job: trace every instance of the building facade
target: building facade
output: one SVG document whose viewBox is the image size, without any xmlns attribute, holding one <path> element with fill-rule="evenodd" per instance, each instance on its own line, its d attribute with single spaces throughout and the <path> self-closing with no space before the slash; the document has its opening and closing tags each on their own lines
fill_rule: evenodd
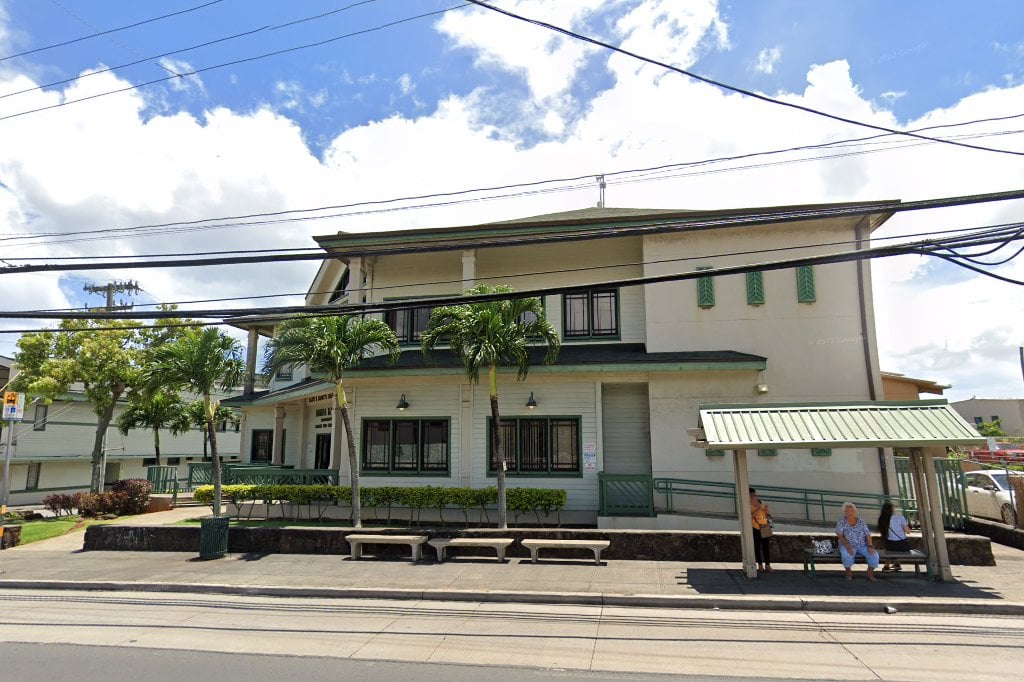
<svg viewBox="0 0 1024 682">
<path fill-rule="evenodd" d="M 378 303 L 395 299 L 422 300 L 424 305 L 382 314 L 404 344 L 401 360 L 391 367 L 376 357 L 346 377 L 363 485 L 493 486 L 495 455 L 489 451 L 490 411 L 486 386 L 470 384 L 457 360 L 443 350 L 425 362 L 417 344 L 429 317 L 429 298 L 456 295 L 475 284 L 508 284 L 520 291 L 591 285 L 584 290 L 542 296 L 546 315 L 561 336 L 563 348 L 555 365 L 533 364 L 526 382 L 517 382 L 512 370 L 500 373 L 499 392 L 510 485 L 564 488 L 568 493 L 568 519 L 589 523 L 598 521 L 600 475 L 732 481 L 732 462 L 724 454 L 692 447 L 686 429 L 696 425 L 698 404 L 878 400 L 884 397 L 875 341 L 870 269 L 863 261 L 613 287 L 608 282 L 850 251 L 868 246 L 871 232 L 889 217 L 884 203 L 717 211 L 674 211 L 597 208 L 484 225 L 436 229 L 333 235 L 317 238 L 321 247 L 337 256 L 323 263 L 307 295 L 307 305 Z M 331 462 L 333 386 L 298 368 L 227 402 L 242 409 L 241 459 L 339 470 L 342 482 L 348 479 L 348 461 Z M 803 457 L 779 457 L 777 452 L 760 452 L 750 467 L 754 483 L 881 493 L 891 476 L 891 452 L 864 450 L 805 452 Z M 255 364 L 255 341 L 273 333 L 274 320 L 254 317 L 234 321 L 250 333 L 250 365 Z M 793 212 L 839 207 L 863 208 L 861 215 L 794 220 Z M 692 508 L 715 507 L 716 500 L 694 499 Z M 748 217 L 757 224 L 731 224 Z"/>
<path fill-rule="evenodd" d="M 1024 437 L 1024 398 L 982 398 L 972 397 L 972 398 L 951 403 L 954 409 L 970 423 L 976 425 L 998 421 L 1002 430 L 1009 436 Z"/>
</svg>

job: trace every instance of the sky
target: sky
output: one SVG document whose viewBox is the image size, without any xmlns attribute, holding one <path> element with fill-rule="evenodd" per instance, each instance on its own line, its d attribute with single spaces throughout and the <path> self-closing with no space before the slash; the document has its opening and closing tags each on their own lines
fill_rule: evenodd
<svg viewBox="0 0 1024 682">
<path fill-rule="evenodd" d="M 87 256 L 314 246 L 312 235 L 486 222 L 591 206 L 597 199 L 595 187 L 453 205 L 341 216 L 301 222 L 144 235 L 95 233 L 90 230 L 366 201 L 652 166 L 864 136 L 870 131 L 742 97 L 454 0 L 307 0 L 285 3 L 260 0 L 105 0 L 0 0 L 0 257 Z M 497 4 L 741 87 L 851 118 L 904 129 L 1024 113 L 1024 6 L 1010 0 L 994 0 L 979 8 L 961 2 L 632 0 L 501 0 Z M 888 142 L 855 149 L 869 153 L 806 161 L 807 152 L 771 157 L 784 165 L 717 164 L 714 173 L 666 173 L 629 183 L 609 181 L 609 207 L 714 208 L 882 199 L 914 199 L 1024 188 L 1024 165 L 1019 157 L 940 145 Z M 954 385 L 948 397 L 1024 395 L 1016 347 L 1024 344 L 1024 295 L 1020 288 L 945 264 L 910 256 L 872 262 L 881 368 Z M 0 289 L 6 309 L 61 308 L 100 300 L 83 293 L 83 285 L 132 277 L 143 288 L 135 303 L 292 293 L 265 303 L 299 304 L 317 268 L 314 263 L 4 276 Z M 897 215 L 875 234 L 889 236 L 1024 220 L 1024 201 Z M 957 128 L 945 134 L 985 135 L 970 142 L 1024 151 L 1024 117 Z M 995 269 L 1001 274 L 1024 279 L 1024 257 Z M 172 13 L 177 15 L 80 41 L 79 37 Z M 0 335 L 0 354 L 13 354 L 15 335 Z M 33 322 L 0 321 L 0 330 L 40 325 Z M 69 233 L 60 238 L 26 238 L 40 232 Z"/>
</svg>

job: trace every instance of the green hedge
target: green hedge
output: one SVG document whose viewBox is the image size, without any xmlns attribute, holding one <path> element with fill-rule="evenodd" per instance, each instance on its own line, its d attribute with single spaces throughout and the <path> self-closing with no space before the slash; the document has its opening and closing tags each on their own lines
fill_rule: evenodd
<svg viewBox="0 0 1024 682">
<path fill-rule="evenodd" d="M 411 487 L 389 487 L 361 487 L 361 503 L 363 507 L 376 509 L 378 516 L 386 509 L 388 522 L 394 507 L 412 509 L 418 522 L 422 509 L 437 509 L 442 520 L 445 509 L 457 509 L 462 511 L 465 522 L 469 524 L 469 511 L 479 509 L 489 522 L 488 510 L 498 503 L 496 487 L 478 488 L 429 486 Z M 240 518 L 244 504 L 250 504 L 250 514 L 257 503 L 278 504 L 284 517 L 288 507 L 309 507 L 310 518 L 315 513 L 321 519 L 328 506 L 351 503 L 351 488 L 344 486 L 318 485 L 224 485 L 222 491 L 224 502 L 234 508 L 235 516 Z M 567 495 L 565 490 L 537 488 L 508 488 L 506 498 L 508 510 L 517 521 L 520 516 L 533 512 L 540 524 L 541 517 L 559 513 L 566 505 Z M 213 499 L 213 486 L 203 486 L 195 489 L 194 498 L 197 502 L 211 504 Z"/>
</svg>

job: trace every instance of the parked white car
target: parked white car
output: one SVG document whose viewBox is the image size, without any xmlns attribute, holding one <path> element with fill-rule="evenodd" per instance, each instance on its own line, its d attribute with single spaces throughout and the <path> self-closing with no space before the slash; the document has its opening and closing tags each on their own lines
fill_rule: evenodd
<svg viewBox="0 0 1024 682">
<path fill-rule="evenodd" d="M 1015 525 L 1014 503 L 1021 504 L 1024 500 L 1017 500 L 1011 501 L 1011 493 L 1009 481 L 1010 472 L 1006 469 L 988 470 L 963 473 L 968 511 L 971 516 L 975 516 L 996 519 L 1011 526 Z"/>
</svg>

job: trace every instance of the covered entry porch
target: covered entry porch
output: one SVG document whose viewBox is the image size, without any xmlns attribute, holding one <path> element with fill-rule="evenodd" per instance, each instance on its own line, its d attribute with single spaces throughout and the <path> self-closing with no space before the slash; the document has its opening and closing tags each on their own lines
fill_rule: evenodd
<svg viewBox="0 0 1024 682">
<path fill-rule="evenodd" d="M 984 439 L 943 400 L 937 401 L 779 404 L 724 404 L 699 406 L 699 425 L 690 431 L 696 447 L 728 450 L 733 452 L 736 504 L 738 511 L 743 570 L 747 577 L 757 578 L 753 538 L 747 459 L 747 450 L 830 448 L 836 450 L 871 447 L 906 448 L 910 452 L 909 464 L 918 503 L 921 532 L 932 575 L 942 580 L 952 580 L 941 509 L 942 494 L 934 459 L 946 456 L 946 447 L 979 445 Z"/>
</svg>

